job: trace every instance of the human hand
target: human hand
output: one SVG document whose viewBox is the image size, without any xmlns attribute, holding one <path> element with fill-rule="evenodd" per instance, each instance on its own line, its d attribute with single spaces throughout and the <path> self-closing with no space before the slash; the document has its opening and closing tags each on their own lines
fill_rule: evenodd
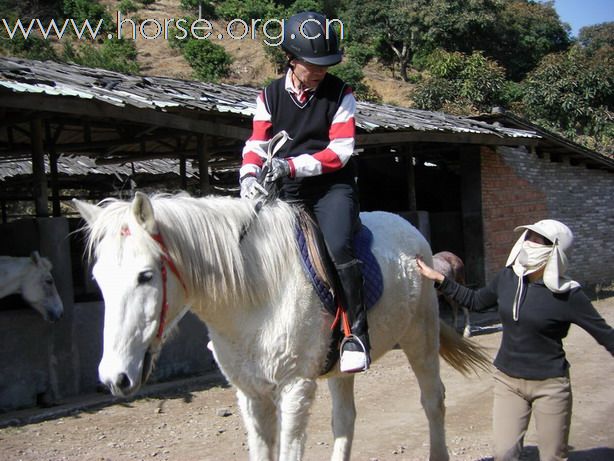
<svg viewBox="0 0 614 461">
<path fill-rule="evenodd" d="M 423 276 L 431 280 L 441 283 L 445 279 L 444 275 L 435 270 L 426 264 L 421 256 L 417 254 L 416 260 L 419 271 Z"/>
<path fill-rule="evenodd" d="M 278 158 L 273 158 L 269 166 L 269 171 L 266 176 L 265 182 L 269 183 L 274 182 L 279 179 L 290 175 L 290 166 L 287 160 L 282 159 Z"/>
<path fill-rule="evenodd" d="M 267 196 L 268 193 L 264 187 L 258 182 L 256 177 L 252 176 L 247 176 L 242 180 L 240 184 L 241 188 L 240 193 L 241 198 L 254 199 L 260 198 L 262 196 Z"/>
</svg>

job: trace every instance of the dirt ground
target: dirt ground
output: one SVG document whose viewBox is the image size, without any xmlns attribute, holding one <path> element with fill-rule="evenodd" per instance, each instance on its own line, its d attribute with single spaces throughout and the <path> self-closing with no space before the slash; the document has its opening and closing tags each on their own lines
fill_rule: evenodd
<svg viewBox="0 0 614 461">
<path fill-rule="evenodd" d="M 127 402 L 105 397 L 95 397 L 89 405 L 82 403 L 60 409 L 29 413 L 30 420 L 55 417 L 26 425 L 6 426 L 9 422 L 23 421 L 24 414 L 0 415 L 0 448 L 0 459 L 6 461 L 29 460 L 45 461 L 58 460 L 84 461 L 164 460 L 173 461 L 214 460 L 240 460 L 248 458 L 245 433 L 235 400 L 234 390 L 212 377 L 161 386 L 150 386 L 144 390 L 147 395 Z M 400 350 L 394 350 L 374 365 L 366 374 L 357 377 L 356 386 L 358 418 L 352 459 L 371 461 L 408 461 L 428 459 L 428 433 L 426 419 L 420 405 L 417 384 Z M 610 354 L 581 329 L 573 326 L 565 342 L 571 369 L 574 394 L 574 408 L 570 441 L 572 448 L 570 461 L 614 461 L 614 362 Z M 492 382 L 488 374 L 466 378 L 442 362 L 442 378 L 446 387 L 447 418 L 446 422 L 448 445 L 452 460 L 489 460 L 492 449 L 491 430 Z M 330 401 L 326 384 L 321 381 L 309 425 L 305 459 L 309 461 L 324 460 L 330 457 L 332 436 L 329 428 Z M 473 339 L 494 354 L 500 340 L 500 332 L 476 335 Z M 614 325 L 614 296 L 594 303 L 609 324 Z M 525 460 L 537 461 L 535 428 L 532 422 L 525 443 Z"/>
</svg>

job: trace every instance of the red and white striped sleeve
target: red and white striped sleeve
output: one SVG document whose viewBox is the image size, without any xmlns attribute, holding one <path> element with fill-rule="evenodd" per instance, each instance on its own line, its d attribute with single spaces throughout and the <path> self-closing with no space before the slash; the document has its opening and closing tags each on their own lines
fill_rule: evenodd
<svg viewBox="0 0 614 461">
<path fill-rule="evenodd" d="M 326 148 L 313 154 L 303 154 L 289 159 L 292 175 L 296 177 L 306 177 L 319 175 L 336 171 L 342 168 L 346 165 L 353 153 L 355 144 L 355 119 L 356 101 L 350 87 L 346 87 L 340 106 L 335 114 L 331 125 L 329 129 L 329 137 L 330 141 Z"/>
<path fill-rule="evenodd" d="M 266 151 L 267 142 L 271 139 L 271 130 L 272 126 L 271 115 L 268 111 L 264 102 L 264 95 L 262 91 L 257 97 L 256 106 L 256 111 L 254 115 L 252 125 L 253 125 L 251 137 L 247 140 L 242 152 L 242 165 L 239 172 L 240 179 L 246 176 L 258 176 L 258 175 L 267 156 Z"/>
</svg>

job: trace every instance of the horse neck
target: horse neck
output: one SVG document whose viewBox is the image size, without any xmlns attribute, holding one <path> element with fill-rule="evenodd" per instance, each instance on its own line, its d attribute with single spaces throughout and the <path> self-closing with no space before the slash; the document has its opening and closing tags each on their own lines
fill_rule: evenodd
<svg viewBox="0 0 614 461">
<path fill-rule="evenodd" d="M 270 288 L 271 282 L 269 275 L 277 276 L 278 268 L 268 269 L 272 266 L 279 266 L 288 256 L 288 230 L 293 236 L 293 229 L 280 231 L 279 227 L 286 227 L 293 213 L 284 205 L 263 207 L 257 216 L 252 202 L 229 198 L 214 197 L 184 202 L 186 206 L 173 208 L 179 219 L 163 225 L 167 234 L 169 250 L 178 254 L 177 263 L 188 287 L 190 302 L 199 315 L 205 309 L 211 313 L 217 309 L 226 312 L 252 305 L 268 295 L 265 291 Z M 265 268 L 266 273 L 258 273 L 257 265 Z M 275 245 L 271 245 L 270 239 L 276 239 Z M 197 235 L 193 229 L 199 229 Z"/>
<path fill-rule="evenodd" d="M 22 290 L 22 284 L 29 270 L 31 263 L 30 258 L 0 257 L 0 298 L 13 294 L 20 293 Z"/>
<path fill-rule="evenodd" d="M 175 226 L 173 239 L 182 252 L 179 258 L 182 273 L 188 279 L 190 303 L 197 314 L 204 320 L 210 323 L 218 321 L 224 322 L 258 305 L 263 305 L 274 296 L 288 275 L 287 265 L 292 264 L 295 246 L 293 222 L 294 214 L 285 203 L 263 207 L 259 214 L 255 213 L 253 204 L 244 200 L 215 198 L 211 199 L 195 199 L 202 201 L 203 221 L 211 220 L 201 238 L 190 238 L 187 245 L 184 236 L 195 226 L 193 212 Z M 208 207 L 209 200 L 215 200 L 215 208 Z"/>
</svg>

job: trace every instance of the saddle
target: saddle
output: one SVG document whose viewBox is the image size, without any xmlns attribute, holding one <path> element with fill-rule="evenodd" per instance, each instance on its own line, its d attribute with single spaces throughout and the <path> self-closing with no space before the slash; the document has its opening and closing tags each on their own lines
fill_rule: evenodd
<svg viewBox="0 0 614 461">
<path fill-rule="evenodd" d="M 306 209 L 298 207 L 296 237 L 300 249 L 302 265 L 322 303 L 323 309 L 336 318 L 331 325 L 331 337 L 328 354 L 322 370 L 322 374 L 329 372 L 338 360 L 340 355 L 339 346 L 344 334 L 341 327 L 342 309 L 336 294 L 342 292 L 336 269 L 327 251 L 323 236 L 315 220 Z M 367 309 L 371 308 L 381 297 L 383 290 L 383 278 L 380 267 L 371 251 L 373 236 L 370 230 L 359 222 L 354 237 L 354 249 L 357 259 L 361 261 L 361 268 L 364 282 L 363 289 L 364 302 Z"/>
</svg>

